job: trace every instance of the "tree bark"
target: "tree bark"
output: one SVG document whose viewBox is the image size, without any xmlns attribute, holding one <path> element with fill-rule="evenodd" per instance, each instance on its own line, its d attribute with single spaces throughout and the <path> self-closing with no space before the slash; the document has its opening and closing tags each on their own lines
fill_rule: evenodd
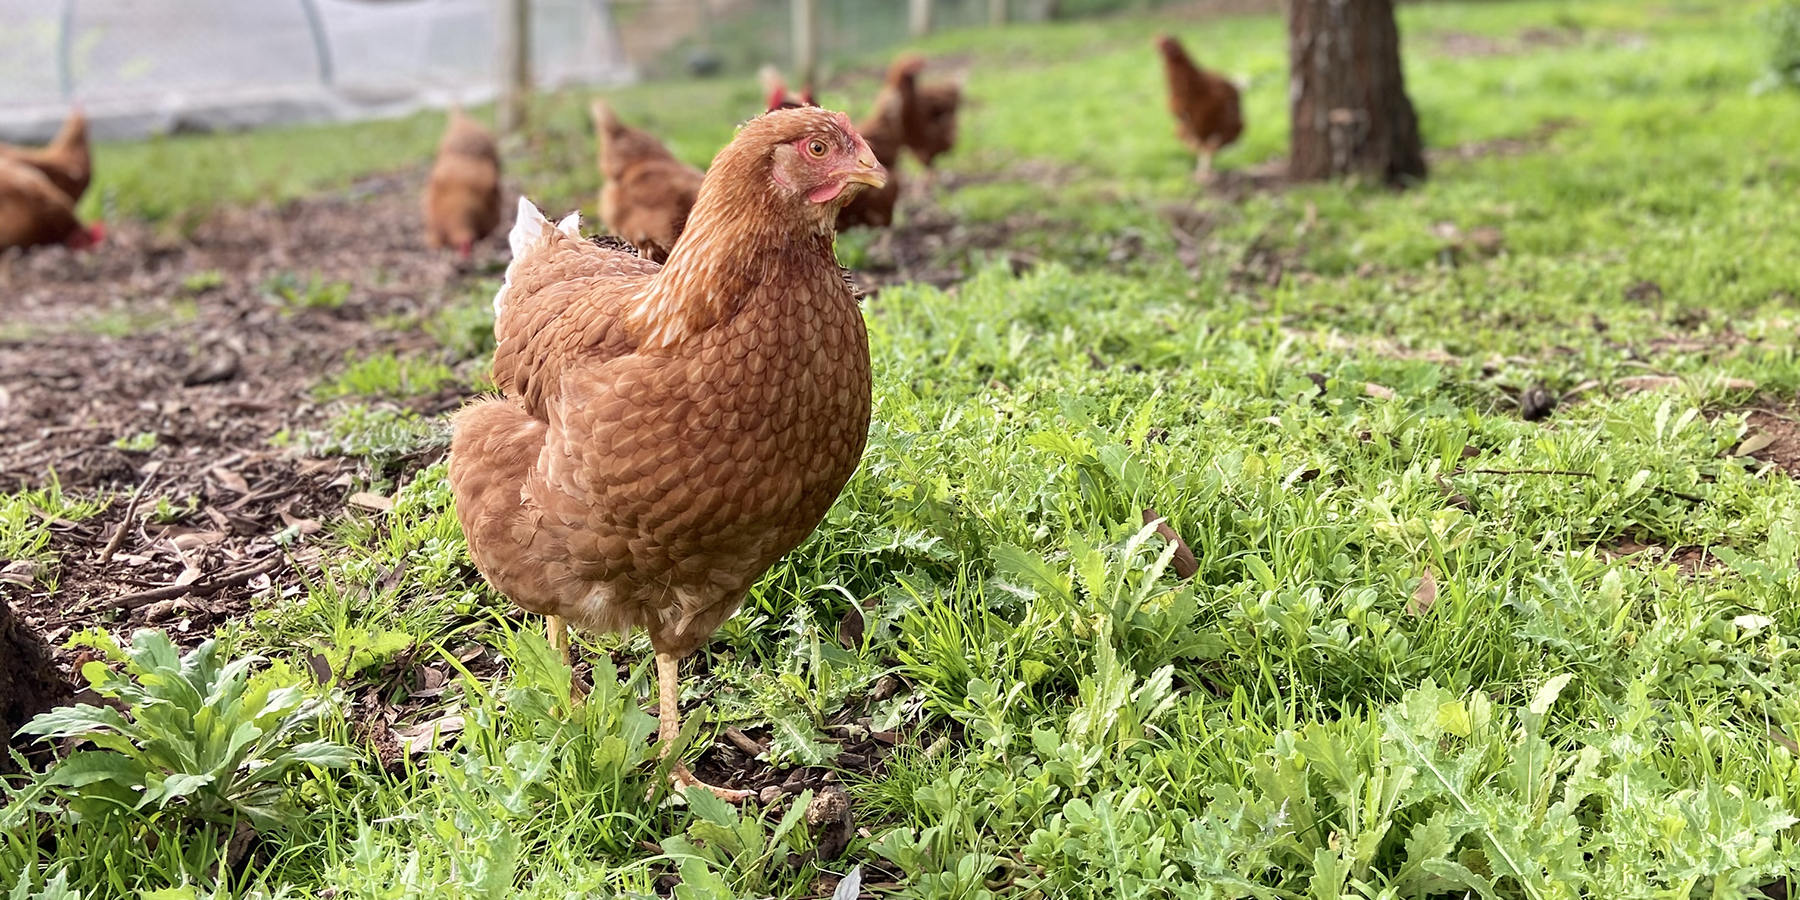
<svg viewBox="0 0 1800 900">
<path fill-rule="evenodd" d="M 1291 123 L 1290 176 L 1297 180 L 1321 180 L 1359 174 L 1399 186 L 1425 177 L 1427 172 L 1416 114 L 1405 90 L 1393 0 L 1288 0 Z"/>
<path fill-rule="evenodd" d="M 56 669 L 50 650 L 43 638 L 14 616 L 7 600 L 0 594 L 0 736 L 9 742 L 19 728 L 34 716 L 70 700 L 69 688 Z M 0 772 L 10 768 L 9 757 L 0 749 Z"/>
</svg>

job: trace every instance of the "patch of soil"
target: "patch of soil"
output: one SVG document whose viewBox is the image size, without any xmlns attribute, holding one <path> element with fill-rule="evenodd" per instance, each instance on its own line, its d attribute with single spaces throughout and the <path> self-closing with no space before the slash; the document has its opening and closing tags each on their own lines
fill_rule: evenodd
<svg viewBox="0 0 1800 900">
<path fill-rule="evenodd" d="M 970 276 L 958 257 L 970 251 L 991 251 L 1013 247 L 1019 233 L 1053 227 L 1047 219 L 1022 216 L 995 223 L 964 223 L 927 199 L 907 203 L 894 226 L 883 230 L 868 247 L 866 264 L 854 272 L 854 284 L 872 299 L 886 286 L 907 283 L 923 283 L 946 289 Z M 1036 265 L 1036 258 L 1027 253 L 1012 249 L 1008 255 L 1017 271 Z"/>
<path fill-rule="evenodd" d="M 1445 148 L 1427 148 L 1426 153 L 1428 161 L 1435 164 L 1450 160 L 1460 160 L 1467 161 L 1490 157 L 1512 157 L 1540 151 L 1558 133 L 1585 125 L 1581 120 L 1573 117 L 1556 117 L 1542 121 L 1528 133 L 1522 136 L 1497 138 L 1485 141 L 1476 141 Z"/>
<path fill-rule="evenodd" d="M 1692 576 L 1703 571 L 1708 571 L 1720 565 L 1720 561 L 1700 547 L 1680 547 L 1670 548 L 1642 542 L 1632 538 L 1623 538 L 1615 546 L 1602 551 L 1609 560 L 1628 557 L 1635 557 L 1655 565 L 1675 565 L 1683 576 Z"/>
<path fill-rule="evenodd" d="M 1746 441 L 1756 437 L 1759 433 L 1767 438 L 1766 444 L 1745 454 L 1752 458 L 1774 466 L 1792 477 L 1800 477 L 1800 423 L 1791 414 L 1765 409 L 1755 409 L 1747 414 L 1746 421 L 1750 428 Z"/>
<path fill-rule="evenodd" d="M 99 625 L 123 632 L 150 625 L 166 626 L 179 643 L 196 644 L 227 618 L 245 615 L 260 592 L 297 587 L 312 551 L 289 545 L 339 513 L 358 480 L 347 460 L 309 458 L 271 443 L 280 435 L 319 429 L 329 413 L 311 394 L 315 385 L 352 355 L 430 353 L 437 343 L 411 324 L 473 286 L 476 271 L 422 247 L 416 204 L 422 172 L 371 178 L 344 190 L 280 206 L 221 210 L 179 241 L 132 222 L 116 225 L 103 246 L 83 255 L 56 249 L 0 257 L 0 486 L 6 490 L 60 487 L 111 496 L 111 506 L 83 523 L 52 521 L 50 549 L 60 557 L 59 571 L 0 585 L 22 618 L 57 646 L 76 630 Z M 493 269 L 504 263 L 504 238 L 496 236 L 477 248 L 477 266 Z M 64 665 L 80 661 L 59 650 Z"/>
</svg>

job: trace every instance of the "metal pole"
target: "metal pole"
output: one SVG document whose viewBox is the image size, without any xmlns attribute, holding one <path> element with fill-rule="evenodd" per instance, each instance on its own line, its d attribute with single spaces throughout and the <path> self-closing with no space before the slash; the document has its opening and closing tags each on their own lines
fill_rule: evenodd
<svg viewBox="0 0 1800 900">
<path fill-rule="evenodd" d="M 531 90 L 530 24 L 530 0 L 507 0 L 507 13 L 503 21 L 500 52 L 501 88 L 501 100 L 498 112 L 498 127 L 504 134 L 523 128 L 526 116 L 526 106 Z"/>
<path fill-rule="evenodd" d="M 817 63 L 817 16 L 818 0 L 792 0 L 792 27 L 794 68 L 803 90 L 811 87 L 815 82 Z"/>
<path fill-rule="evenodd" d="M 60 94 L 65 101 L 72 101 L 74 92 L 74 80 L 72 68 L 72 38 L 75 0 L 62 0 L 60 15 L 57 63 Z"/>
<path fill-rule="evenodd" d="M 316 0 L 299 0 L 306 17 L 314 45 L 321 84 L 330 87 L 334 82 L 334 67 L 330 49 L 329 39 L 324 26 L 323 19 L 317 8 Z"/>
<path fill-rule="evenodd" d="M 912 37 L 919 38 L 928 35 L 932 29 L 933 0 L 909 0 L 909 29 Z"/>
</svg>

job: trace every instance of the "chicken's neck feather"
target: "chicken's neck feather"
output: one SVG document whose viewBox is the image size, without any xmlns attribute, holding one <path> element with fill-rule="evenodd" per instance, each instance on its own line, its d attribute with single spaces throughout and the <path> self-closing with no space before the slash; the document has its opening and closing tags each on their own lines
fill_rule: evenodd
<svg viewBox="0 0 1800 900">
<path fill-rule="evenodd" d="M 640 347 L 652 349 L 672 346 L 731 317 L 748 302 L 778 302 L 794 289 L 822 276 L 835 284 L 840 278 L 833 246 L 832 218 L 803 216 L 764 178 L 723 179 L 717 162 L 701 189 L 686 226 L 666 264 L 648 284 L 627 316 L 627 323 L 640 337 Z M 816 291 L 800 291 L 795 297 L 809 303 Z"/>
</svg>

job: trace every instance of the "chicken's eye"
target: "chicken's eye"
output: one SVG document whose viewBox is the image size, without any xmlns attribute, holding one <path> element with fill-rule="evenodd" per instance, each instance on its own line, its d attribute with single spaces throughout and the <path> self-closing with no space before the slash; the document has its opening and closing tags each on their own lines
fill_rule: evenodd
<svg viewBox="0 0 1800 900">
<path fill-rule="evenodd" d="M 827 150 L 826 144 L 822 140 L 814 139 L 807 144 L 807 149 L 811 156 L 815 158 L 822 158 L 826 156 Z"/>
</svg>

